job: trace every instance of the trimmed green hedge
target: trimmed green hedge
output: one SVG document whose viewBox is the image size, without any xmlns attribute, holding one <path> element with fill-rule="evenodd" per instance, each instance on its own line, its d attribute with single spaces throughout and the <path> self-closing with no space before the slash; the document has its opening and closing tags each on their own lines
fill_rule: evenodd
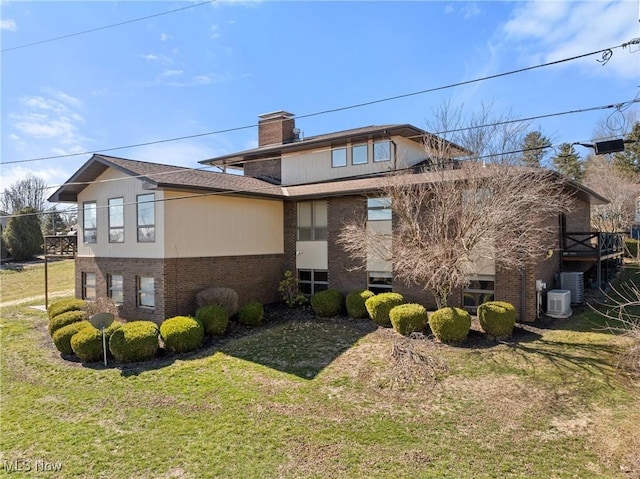
<svg viewBox="0 0 640 479">
<path fill-rule="evenodd" d="M 78 322 L 83 321 L 88 319 L 85 311 L 77 310 L 72 310 L 59 314 L 53 317 L 49 322 L 48 328 L 49 332 L 52 337 L 55 332 L 65 326 Z"/>
<path fill-rule="evenodd" d="M 183 353 L 193 351 L 199 348 L 202 344 L 204 336 L 204 329 L 201 323 L 195 319 L 187 316 L 177 316 L 165 320 L 160 326 L 160 334 L 163 339 L 166 349 L 176 353 Z"/>
<path fill-rule="evenodd" d="M 240 308 L 238 315 L 239 322 L 244 325 L 255 326 L 260 325 L 264 316 L 264 310 L 263 305 L 259 302 L 255 301 L 251 301 Z"/>
<path fill-rule="evenodd" d="M 356 319 L 369 317 L 365 304 L 366 300 L 375 295 L 372 291 L 366 290 L 350 292 L 346 297 L 346 307 L 349 317 Z"/>
<path fill-rule="evenodd" d="M 74 354 L 84 363 L 97 362 L 103 360 L 103 343 L 101 330 L 91 327 L 81 329 L 78 333 L 71 337 L 70 345 Z M 109 355 L 109 340 L 114 331 L 122 326 L 122 322 L 113 322 L 109 327 L 105 328 L 105 335 L 107 350 Z"/>
<path fill-rule="evenodd" d="M 73 336 L 81 330 L 88 327 L 93 327 L 89 321 L 81 321 L 72 323 L 60 328 L 53 333 L 52 338 L 55 346 L 63 355 L 72 355 L 73 351 L 71 345 L 71 340 Z"/>
<path fill-rule="evenodd" d="M 460 308 L 446 307 L 429 314 L 428 322 L 432 331 L 436 338 L 445 343 L 454 342 L 462 342 L 467 336 L 471 326 L 471 315 L 465 310 Z"/>
<path fill-rule="evenodd" d="M 158 336 L 159 332 L 157 325 L 150 321 L 133 321 L 124 324 L 111 335 L 109 342 L 109 349 L 116 359 L 123 362 L 134 362 L 147 360 L 153 358 L 156 354 L 159 348 Z"/>
<path fill-rule="evenodd" d="M 394 330 L 403 335 L 407 335 L 417 331 L 421 331 L 425 329 L 428 321 L 428 316 L 427 311 L 422 305 L 413 303 L 404 304 L 394 307 L 389 313 L 390 320 Z"/>
<path fill-rule="evenodd" d="M 371 297 L 365 301 L 365 306 L 370 318 L 377 324 L 381 326 L 387 326 L 391 325 L 389 314 L 393 308 L 402 304 L 404 300 L 403 296 L 398 293 L 390 292 L 386 292 Z"/>
<path fill-rule="evenodd" d="M 50 320 L 61 314 L 71 311 L 82 311 L 86 303 L 84 300 L 71 298 L 72 299 L 63 299 L 52 302 L 49 306 L 47 310 Z"/>
<path fill-rule="evenodd" d="M 516 318 L 516 310 L 514 306 L 507 302 L 494 301 L 481 304 L 477 310 L 477 315 L 482 329 L 488 334 L 496 338 L 510 337 L 515 326 Z"/>
<path fill-rule="evenodd" d="M 633 259 L 637 258 L 638 252 L 638 240 L 631 238 L 624 238 L 625 250 L 625 256 L 628 257 L 633 258 Z"/>
<path fill-rule="evenodd" d="M 215 335 L 219 336 L 224 335 L 228 326 L 229 320 L 227 312 L 222 306 L 216 305 L 209 305 L 199 308 L 196 312 L 196 320 L 200 321 L 203 326 L 204 330 L 207 335 Z"/>
<path fill-rule="evenodd" d="M 344 297 L 343 293 L 335 289 L 329 289 L 316 293 L 311 299 L 311 305 L 315 314 L 320 317 L 331 318 L 340 315 L 344 307 Z"/>
</svg>

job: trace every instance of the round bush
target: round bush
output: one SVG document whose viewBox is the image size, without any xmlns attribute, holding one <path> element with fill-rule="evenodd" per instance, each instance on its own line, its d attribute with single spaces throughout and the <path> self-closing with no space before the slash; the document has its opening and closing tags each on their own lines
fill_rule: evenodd
<svg viewBox="0 0 640 479">
<path fill-rule="evenodd" d="M 81 330 L 87 327 L 93 327 L 90 322 L 85 320 L 86 321 L 81 321 L 72 323 L 60 328 L 53 333 L 52 338 L 55 346 L 63 355 L 72 355 L 73 351 L 70 342 L 73 336 Z"/>
<path fill-rule="evenodd" d="M 160 334 L 164 341 L 166 348 L 175 353 L 183 353 L 193 351 L 199 348 L 202 344 L 204 336 L 204 328 L 196 319 L 186 316 L 177 316 L 165 320 L 160 327 Z"/>
<path fill-rule="evenodd" d="M 314 312 L 317 316 L 328 318 L 337 316 L 342 312 L 344 305 L 344 297 L 343 293 L 335 289 L 330 289 L 316 293 L 311 299 L 311 305 Z"/>
<path fill-rule="evenodd" d="M 83 328 L 76 334 L 71 337 L 70 343 L 73 353 L 84 363 L 89 363 L 103 360 L 103 342 L 101 330 L 89 325 L 92 327 Z M 105 328 L 105 337 L 107 348 L 107 352 L 109 355 L 109 340 L 114 331 L 123 325 L 119 322 L 113 322 L 109 327 Z"/>
<path fill-rule="evenodd" d="M 50 304 L 47 310 L 50 320 L 61 314 L 71 311 L 79 311 L 83 310 L 86 303 L 84 300 L 71 298 L 73 299 L 66 299 L 58 300 Z"/>
<path fill-rule="evenodd" d="M 428 319 L 427 310 L 421 305 L 413 303 L 403 304 L 395 307 L 388 313 L 394 330 L 403 335 L 407 335 L 417 331 L 424 330 L 427 324 Z"/>
<path fill-rule="evenodd" d="M 123 362 L 132 362 L 148 360 L 155 356 L 159 348 L 158 337 L 159 331 L 157 325 L 150 321 L 133 321 L 124 324 L 119 328 L 114 331 L 109 340 L 109 349 L 116 359 Z"/>
<path fill-rule="evenodd" d="M 365 301 L 365 306 L 370 318 L 377 324 L 381 326 L 388 326 L 391 324 L 390 320 L 389 313 L 393 308 L 402 304 L 404 300 L 403 296 L 398 293 L 388 292 L 386 293 L 382 293 L 371 297 Z"/>
<path fill-rule="evenodd" d="M 253 301 L 246 304 L 239 310 L 238 317 L 240 323 L 245 325 L 254 326 L 261 324 L 264 314 L 264 309 L 262 304 L 256 301 Z"/>
<path fill-rule="evenodd" d="M 368 314 L 367 310 L 365 306 L 365 301 L 370 298 L 374 296 L 374 293 L 368 290 L 364 290 L 362 291 L 356 291 L 349 293 L 346 297 L 346 307 L 349 317 L 357 319 L 360 318 L 367 318 Z"/>
<path fill-rule="evenodd" d="M 452 342 L 461 342 L 467 337 L 471 324 L 471 315 L 465 310 L 460 308 L 446 307 L 429 314 L 428 322 L 431 329 L 436 338 L 445 343 Z"/>
<path fill-rule="evenodd" d="M 203 326 L 204 330 L 207 335 L 224 335 L 229 321 L 227 312 L 222 306 L 216 305 L 208 305 L 198 309 L 196 313 L 196 318 Z"/>
<path fill-rule="evenodd" d="M 82 321 L 87 320 L 87 314 L 83 311 L 74 310 L 66 312 L 57 315 L 50 320 L 48 328 L 51 336 L 59 329 L 70 324 Z"/>
<path fill-rule="evenodd" d="M 516 320 L 516 310 L 514 306 L 508 302 L 496 301 L 492 301 L 481 304 L 477 310 L 477 315 L 481 326 L 484 331 L 491 336 L 498 338 L 508 337 L 511 336 Z"/>
</svg>

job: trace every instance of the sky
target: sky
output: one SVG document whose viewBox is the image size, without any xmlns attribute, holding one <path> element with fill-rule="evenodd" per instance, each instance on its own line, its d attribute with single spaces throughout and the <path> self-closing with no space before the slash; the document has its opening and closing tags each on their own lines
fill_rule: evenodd
<svg viewBox="0 0 640 479">
<path fill-rule="evenodd" d="M 406 1 L 345 2 L 331 1 L 218 1 L 204 5 L 185 1 L 0 1 L 1 121 L 0 190 L 31 174 L 41 177 L 54 191 L 91 157 L 94 151 L 244 127 L 240 130 L 105 152 L 119 157 L 199 168 L 198 161 L 257 146 L 257 115 L 282 109 L 300 116 L 436 88 L 564 59 L 612 47 L 613 56 L 605 64 L 601 54 L 479 82 L 296 120 L 296 126 L 307 136 L 376 124 L 409 123 L 427 130 L 435 110 L 448 103 L 470 115 L 490 103 L 495 114 L 523 118 L 624 103 L 635 99 L 640 93 L 640 45 L 619 46 L 640 36 L 639 1 Z M 622 134 L 631 130 L 615 108 L 535 120 L 530 125 L 552 139 L 553 144 L 591 141 L 603 121 Z M 34 161 L 39 158 L 80 153 L 67 157 Z M 577 151 L 584 156 L 590 152 L 579 146 Z"/>
</svg>

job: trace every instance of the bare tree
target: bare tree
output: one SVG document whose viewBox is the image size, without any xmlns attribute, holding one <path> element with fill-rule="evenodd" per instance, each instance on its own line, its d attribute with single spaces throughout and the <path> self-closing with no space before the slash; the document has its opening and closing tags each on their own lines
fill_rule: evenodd
<svg viewBox="0 0 640 479">
<path fill-rule="evenodd" d="M 43 179 L 33 175 L 29 175 L 13 184 L 0 195 L 0 207 L 5 213 L 12 214 L 27 207 L 33 208 L 39 213 L 47 212 L 47 184 Z"/>
</svg>

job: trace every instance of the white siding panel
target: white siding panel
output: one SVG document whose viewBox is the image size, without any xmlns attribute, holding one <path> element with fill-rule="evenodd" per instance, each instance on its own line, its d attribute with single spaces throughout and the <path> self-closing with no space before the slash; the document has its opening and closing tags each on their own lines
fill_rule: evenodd
<svg viewBox="0 0 640 479">
<path fill-rule="evenodd" d="M 219 195 L 202 196 L 185 199 L 170 199 L 185 196 L 185 193 L 168 191 L 164 193 L 168 200 L 165 204 L 166 218 L 165 257 L 195 257 L 266 254 L 280 254 L 284 253 L 283 224 L 283 203 L 279 200 L 271 200 L 235 197 Z"/>
<path fill-rule="evenodd" d="M 114 257 L 131 258 L 161 258 L 164 251 L 162 232 L 163 228 L 163 201 L 157 201 L 162 199 L 163 195 L 162 191 L 144 190 L 142 181 L 110 168 L 97 178 L 95 182 L 84 189 L 78 196 L 79 217 L 78 222 L 79 226 L 83 225 L 82 210 L 83 202 L 92 201 L 97 201 L 97 242 L 88 244 L 83 242 L 83 234 L 79 232 L 78 243 L 78 256 Z M 156 239 L 155 243 L 137 243 L 136 207 L 136 195 L 154 193 L 156 201 L 155 205 Z M 124 197 L 124 243 L 108 243 L 108 198 Z"/>
<path fill-rule="evenodd" d="M 298 241 L 296 244 L 296 269 L 309 269 L 328 270 L 328 247 L 326 241 Z"/>
</svg>

